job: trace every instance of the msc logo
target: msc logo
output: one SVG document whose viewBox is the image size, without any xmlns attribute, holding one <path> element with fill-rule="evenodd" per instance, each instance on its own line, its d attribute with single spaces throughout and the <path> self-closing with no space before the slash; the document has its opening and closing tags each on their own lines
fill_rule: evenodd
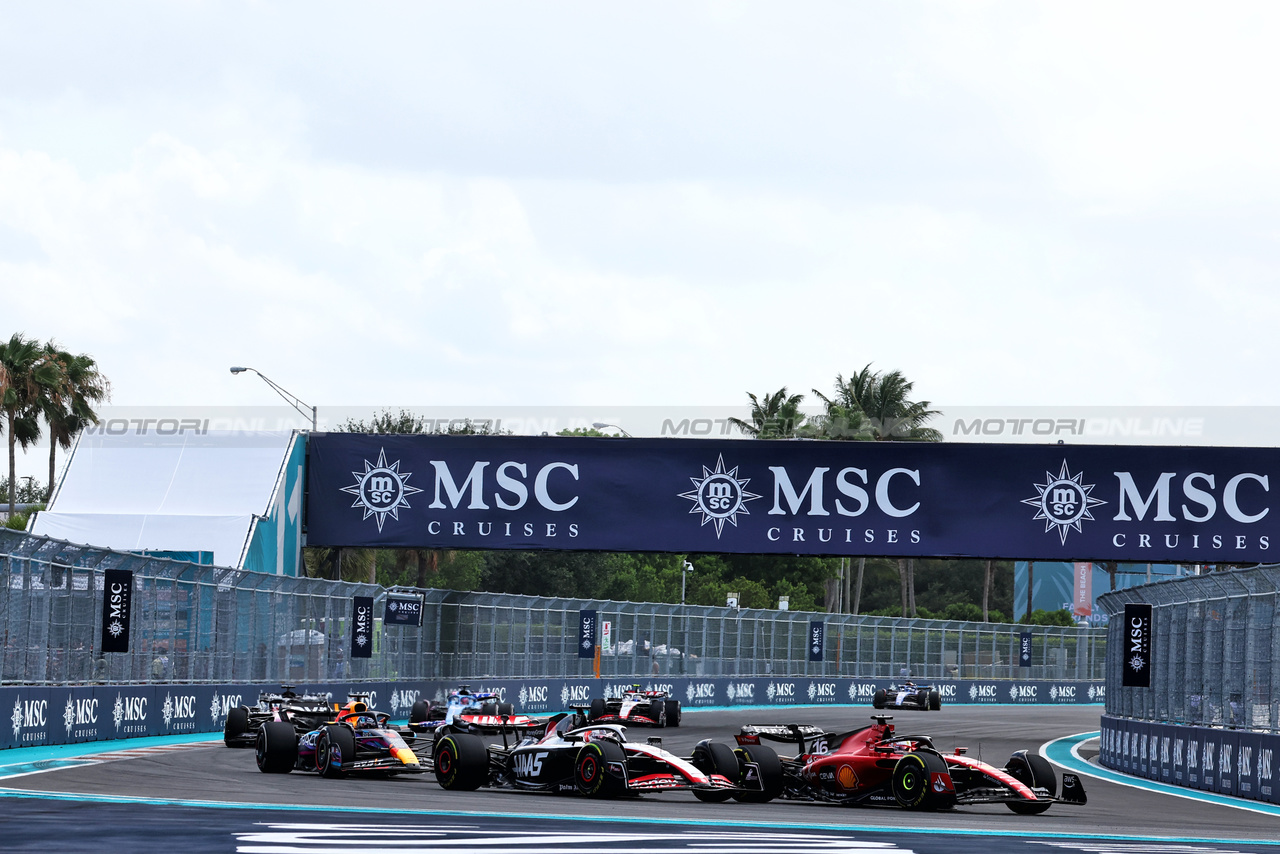
<svg viewBox="0 0 1280 854">
<path fill-rule="evenodd" d="M 835 699 L 836 691 L 836 683 L 815 683 L 811 682 L 808 689 L 808 696 L 811 701 L 819 700 L 826 701 L 830 701 Z"/>
<path fill-rule="evenodd" d="M 755 683 L 751 682 L 741 683 L 730 682 L 726 689 L 726 695 L 730 701 L 750 701 L 754 700 L 754 693 Z"/>
<path fill-rule="evenodd" d="M 93 698 L 74 699 L 69 696 L 64 711 L 64 723 L 68 737 L 75 726 L 97 724 L 98 700 Z"/>
<path fill-rule="evenodd" d="M 23 702 L 20 697 L 15 697 L 15 703 L 11 719 L 14 737 L 17 740 L 24 729 L 37 729 L 42 731 L 35 733 L 22 734 L 21 742 L 44 740 L 46 735 L 43 731 L 47 721 L 48 700 L 30 700 Z"/>
<path fill-rule="evenodd" d="M 745 505 L 747 501 L 758 499 L 760 495 L 748 492 L 745 488 L 750 479 L 737 477 L 738 467 L 726 471 L 722 455 L 719 455 L 714 471 L 703 466 L 703 477 L 690 477 L 694 488 L 677 496 L 694 502 L 690 514 L 702 514 L 702 525 L 713 524 L 718 540 L 726 521 L 736 527 L 738 514 L 750 515 Z"/>
<path fill-rule="evenodd" d="M 407 481 L 412 476 L 409 472 L 400 473 L 400 460 L 390 464 L 386 463 L 385 449 L 381 449 L 376 464 L 371 464 L 368 460 L 363 461 L 364 472 L 351 472 L 356 479 L 355 485 L 342 487 L 341 491 L 355 496 L 356 500 L 351 506 L 355 508 L 363 508 L 363 520 L 373 516 L 380 532 L 388 515 L 398 520 L 399 509 L 411 509 L 406 497 L 423 491 L 419 488 L 408 485 Z"/>
<path fill-rule="evenodd" d="M 766 690 L 766 694 L 769 700 L 777 702 L 790 702 L 795 700 L 795 683 L 776 683 L 770 682 Z"/>
<path fill-rule="evenodd" d="M 1009 699 L 1016 702 L 1035 701 L 1037 694 L 1037 686 L 1033 685 L 1011 685 L 1009 688 Z"/>
<path fill-rule="evenodd" d="M 125 699 L 122 694 L 118 694 L 113 707 L 113 721 L 117 731 L 127 734 L 138 734 L 146 731 L 147 709 L 147 698 L 142 696 L 132 696 Z"/>
<path fill-rule="evenodd" d="M 239 707 L 242 703 L 241 695 L 219 695 L 216 691 L 213 695 L 210 710 L 213 723 L 217 724 L 220 719 L 224 719 L 230 709 Z"/>
<path fill-rule="evenodd" d="M 854 683 L 849 686 L 848 693 L 851 701 L 855 702 L 873 697 L 877 689 L 875 684 L 865 683 Z"/>
<path fill-rule="evenodd" d="M 521 708 L 545 708 L 549 701 L 549 688 L 545 685 L 530 685 L 521 687 L 517 695 Z"/>
<path fill-rule="evenodd" d="M 1050 688 L 1050 697 L 1053 702 L 1075 702 L 1076 698 L 1076 687 L 1068 685 L 1060 686 L 1055 685 Z"/>
<path fill-rule="evenodd" d="M 562 704 L 567 705 L 571 702 L 584 702 L 590 700 L 590 690 L 589 686 L 579 685 L 566 685 L 562 687 L 561 696 Z"/>
<path fill-rule="evenodd" d="M 167 693 L 161 711 L 165 725 L 168 729 L 195 731 L 195 695 L 179 695 L 175 697 Z"/>
<path fill-rule="evenodd" d="M 969 689 L 970 700 L 978 702 L 993 702 L 998 699 L 997 686 L 993 684 L 972 684 Z"/>
<path fill-rule="evenodd" d="M 1033 485 L 1039 494 L 1033 498 L 1023 499 L 1021 503 L 1036 507 L 1038 511 L 1032 520 L 1046 520 L 1045 533 L 1057 528 L 1064 545 L 1069 530 L 1082 531 L 1081 521 L 1095 519 L 1089 510 L 1093 507 L 1107 502 L 1094 498 L 1089 495 L 1094 488 L 1093 484 L 1086 485 L 1082 483 L 1083 473 L 1071 474 L 1064 458 L 1060 473 L 1056 476 L 1046 471 L 1046 483 Z"/>
<path fill-rule="evenodd" d="M 419 699 L 419 691 L 408 689 L 393 690 L 390 706 L 394 713 L 399 714 L 402 710 L 406 711 L 411 710 L 413 706 Z"/>
<path fill-rule="evenodd" d="M 686 692 L 687 697 L 690 702 L 697 700 L 714 699 L 715 695 L 715 685 L 712 683 L 694 683 L 690 682 L 687 687 Z"/>
</svg>

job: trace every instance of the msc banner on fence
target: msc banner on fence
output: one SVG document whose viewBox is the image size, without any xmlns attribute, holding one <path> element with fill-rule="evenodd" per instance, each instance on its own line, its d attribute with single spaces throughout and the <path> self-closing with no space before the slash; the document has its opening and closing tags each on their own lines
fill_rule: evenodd
<svg viewBox="0 0 1280 854">
<path fill-rule="evenodd" d="M 1275 561 L 1280 543 L 1280 448 L 1247 448 L 966 444 L 394 435 L 319 433 L 309 437 L 308 527 L 310 545 L 347 547 L 527 549 L 1027 558 L 1069 561 L 1083 557 L 1127 561 L 1234 562 Z"/>
<path fill-rule="evenodd" d="M 371 658 L 373 649 L 373 615 L 374 601 L 372 597 L 356 596 L 353 602 L 351 653 L 351 658 Z"/>
<path fill-rule="evenodd" d="M 103 653 L 120 652 L 128 652 L 129 645 L 133 591 L 133 572 L 129 570 L 106 569 L 104 575 L 101 640 L 100 648 Z"/>
<path fill-rule="evenodd" d="M 598 616 L 596 610 L 580 610 L 579 627 L 578 658 L 593 658 L 595 653 L 595 647 L 597 643 L 597 622 Z"/>
<path fill-rule="evenodd" d="M 420 627 L 422 623 L 423 607 L 423 597 L 419 595 L 414 595 L 387 593 L 384 617 L 384 625 L 407 625 Z"/>
<path fill-rule="evenodd" d="M 1150 674 L 1152 663 L 1152 608 L 1151 604 L 1129 603 L 1125 605 L 1124 622 L 1124 647 L 1122 657 L 1122 687 L 1150 687 Z"/>
<path fill-rule="evenodd" d="M 825 624 L 823 621 L 810 621 L 809 638 L 809 661 L 822 661 L 824 656 Z"/>
</svg>

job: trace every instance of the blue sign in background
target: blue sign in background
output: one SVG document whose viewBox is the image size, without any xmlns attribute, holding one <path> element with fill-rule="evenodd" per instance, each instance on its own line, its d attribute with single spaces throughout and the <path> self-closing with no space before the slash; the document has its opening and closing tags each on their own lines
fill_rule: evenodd
<svg viewBox="0 0 1280 854">
<path fill-rule="evenodd" d="M 309 450 L 308 534 L 311 545 L 328 546 L 587 550 L 1071 559 L 1084 558 L 1127 561 L 1242 562 L 1275 560 L 1280 512 L 1272 512 L 1280 486 L 1280 449 L 715 440 L 377 435 L 313 434 Z"/>
</svg>

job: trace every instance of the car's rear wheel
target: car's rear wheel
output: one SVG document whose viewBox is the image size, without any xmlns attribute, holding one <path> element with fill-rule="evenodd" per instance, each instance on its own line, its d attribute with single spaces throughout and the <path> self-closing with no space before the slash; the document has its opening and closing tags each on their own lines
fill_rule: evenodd
<svg viewBox="0 0 1280 854">
<path fill-rule="evenodd" d="M 873 696 L 872 703 L 874 709 L 882 709 L 885 707 L 887 700 L 887 691 L 884 689 L 878 689 Z"/>
<path fill-rule="evenodd" d="M 497 714 L 500 715 L 514 716 L 514 706 L 510 703 L 499 703 L 497 706 Z"/>
<path fill-rule="evenodd" d="M 335 778 L 345 776 L 347 767 L 354 760 L 355 750 L 354 734 L 345 726 L 334 724 L 323 728 L 317 740 L 315 757 L 316 769 L 324 778 Z"/>
<path fill-rule="evenodd" d="M 496 703 L 491 702 L 488 702 L 481 704 L 479 714 L 486 716 L 494 716 L 498 714 L 498 707 Z"/>
<path fill-rule="evenodd" d="M 590 708 L 588 715 L 588 719 L 593 721 L 598 719 L 604 715 L 606 710 L 606 701 L 602 698 L 596 698 L 591 701 Z"/>
<path fill-rule="evenodd" d="M 955 805 L 956 799 L 953 785 L 946 785 L 940 789 L 931 784 L 940 779 L 937 775 L 943 775 L 949 783 L 949 773 L 945 761 L 939 756 L 930 752 L 915 751 L 902 756 L 895 765 L 891 782 L 892 793 L 900 806 L 907 809 L 928 810 L 948 809 Z"/>
<path fill-rule="evenodd" d="M 431 720 L 431 704 L 429 700 L 425 699 L 420 699 L 414 703 L 410 711 L 409 720 L 410 723 L 417 723 Z"/>
<path fill-rule="evenodd" d="M 451 733 L 439 739 L 434 754 L 435 776 L 442 788 L 450 790 L 472 791 L 485 784 L 489 776 L 489 763 L 488 750 L 480 737 L 466 733 Z"/>
<path fill-rule="evenodd" d="M 666 726 L 679 727 L 681 722 L 682 714 L 682 710 L 680 701 L 672 699 L 664 700 L 666 712 Z"/>
<path fill-rule="evenodd" d="M 648 716 L 653 722 L 655 727 L 664 727 L 667 723 L 665 702 L 660 699 L 655 699 L 650 702 L 648 712 Z"/>
<path fill-rule="evenodd" d="M 625 792 L 626 788 L 625 779 L 608 770 L 610 764 L 625 764 L 626 758 L 623 748 L 615 742 L 605 739 L 587 743 L 578 752 L 574 766 L 574 777 L 576 786 L 581 793 L 590 797 L 615 797 Z"/>
<path fill-rule="evenodd" d="M 1042 788 L 1047 790 L 1050 797 L 1057 797 L 1057 779 L 1049 762 L 1039 755 L 1025 750 L 1021 750 L 1014 753 L 1004 769 L 1012 776 L 1030 788 Z M 1051 803 L 1047 801 L 1032 802 L 1026 801 L 1016 801 L 1005 803 L 1014 812 L 1021 815 L 1034 815 L 1042 813 L 1050 807 Z"/>
<path fill-rule="evenodd" d="M 249 728 L 249 711 L 247 707 L 239 706 L 228 711 L 226 721 L 224 725 L 224 743 L 229 747 L 238 747 L 247 746 L 240 737 L 247 733 Z"/>
<path fill-rule="evenodd" d="M 699 743 L 693 751 L 692 764 L 701 771 L 709 776 L 714 774 L 722 776 L 732 782 L 736 782 L 738 777 L 738 762 L 733 750 L 725 744 L 714 742 Z M 728 801 L 733 795 L 733 791 L 726 789 L 703 790 L 695 789 L 694 794 L 697 799 L 704 802 L 717 803 Z"/>
<path fill-rule="evenodd" d="M 940 692 L 936 690 L 931 690 L 928 695 L 928 709 L 931 710 L 937 711 L 941 709 L 941 703 Z"/>
<path fill-rule="evenodd" d="M 292 725 L 286 722 L 269 721 L 264 723 L 258 735 L 255 747 L 256 760 L 259 770 L 264 773 L 288 773 L 293 769 L 297 759 L 297 735 Z"/>
<path fill-rule="evenodd" d="M 754 745 L 740 748 L 735 752 L 739 763 L 739 774 L 738 783 L 741 788 L 733 793 L 733 797 L 740 802 L 749 803 L 764 803 L 772 800 L 781 795 L 785 787 L 785 775 L 781 762 L 773 749 L 765 745 Z"/>
</svg>

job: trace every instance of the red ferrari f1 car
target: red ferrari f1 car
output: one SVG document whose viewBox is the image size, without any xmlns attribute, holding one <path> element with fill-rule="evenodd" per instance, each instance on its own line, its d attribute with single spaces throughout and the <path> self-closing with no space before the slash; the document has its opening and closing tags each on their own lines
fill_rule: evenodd
<svg viewBox="0 0 1280 854">
<path fill-rule="evenodd" d="M 891 716 L 875 715 L 871 726 L 845 733 L 829 733 L 808 725 L 746 725 L 737 737 L 739 763 L 744 772 L 744 785 L 760 786 L 755 798 L 765 800 L 778 798 L 846 804 L 895 805 L 908 809 L 939 810 L 961 805 L 1002 803 L 1015 813 L 1027 815 L 1042 813 L 1055 803 L 1083 805 L 1087 799 L 1077 774 L 1063 773 L 1060 798 L 1057 778 L 1047 760 L 1027 750 L 1016 751 L 1002 769 L 967 756 L 964 747 L 947 754 L 937 749 L 929 736 L 896 734 Z M 781 757 L 761 740 L 795 743 L 799 752 L 793 757 Z"/>
</svg>

